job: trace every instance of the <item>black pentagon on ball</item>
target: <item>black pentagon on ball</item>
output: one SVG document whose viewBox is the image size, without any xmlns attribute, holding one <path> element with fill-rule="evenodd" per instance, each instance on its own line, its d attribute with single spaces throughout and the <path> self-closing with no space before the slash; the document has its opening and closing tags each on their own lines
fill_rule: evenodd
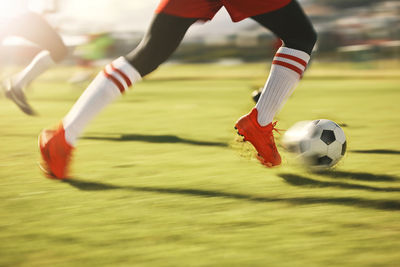
<svg viewBox="0 0 400 267">
<path fill-rule="evenodd" d="M 327 156 L 324 156 L 317 159 L 317 165 L 322 166 L 322 165 L 326 165 L 326 166 L 331 164 L 333 160 Z"/>
<path fill-rule="evenodd" d="M 345 153 L 347 148 L 347 142 L 345 141 L 342 146 L 341 156 L 342 154 L 342 157 Z"/>
<path fill-rule="evenodd" d="M 336 139 L 334 132 L 331 130 L 323 130 L 322 134 L 321 135 L 321 139 L 324 143 L 328 145 L 334 142 Z"/>
</svg>

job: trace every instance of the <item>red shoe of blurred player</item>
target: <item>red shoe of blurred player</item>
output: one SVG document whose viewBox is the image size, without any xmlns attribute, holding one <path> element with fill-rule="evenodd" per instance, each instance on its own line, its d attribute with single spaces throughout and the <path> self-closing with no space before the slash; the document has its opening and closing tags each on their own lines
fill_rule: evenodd
<svg viewBox="0 0 400 267">
<path fill-rule="evenodd" d="M 73 147 L 66 142 L 65 137 L 65 132 L 62 124 L 60 124 L 57 129 L 53 130 L 46 129 L 41 132 L 39 136 L 39 148 L 41 153 L 42 159 L 41 167 L 44 172 L 51 178 L 63 179 L 67 178 L 68 174 L 68 169 L 71 159 Z"/>
<path fill-rule="evenodd" d="M 257 157 L 262 164 L 268 167 L 276 166 L 281 164 L 281 158 L 279 153 L 276 147 L 273 134 L 273 130 L 277 131 L 276 127 L 275 129 L 276 122 L 263 126 L 260 125 L 257 120 L 258 112 L 256 108 L 253 108 L 249 114 L 243 116 L 237 121 L 235 125 L 235 129 L 237 129 L 239 135 L 243 136 L 245 141 L 248 141 L 254 146 L 258 153 Z"/>
</svg>

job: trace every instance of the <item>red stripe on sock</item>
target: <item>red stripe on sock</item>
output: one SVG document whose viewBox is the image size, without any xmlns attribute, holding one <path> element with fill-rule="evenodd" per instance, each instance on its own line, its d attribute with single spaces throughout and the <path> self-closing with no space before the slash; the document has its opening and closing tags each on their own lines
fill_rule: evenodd
<svg viewBox="0 0 400 267">
<path fill-rule="evenodd" d="M 298 73 L 300 76 L 301 77 L 303 73 L 303 71 L 299 68 L 289 63 L 277 60 L 273 60 L 272 64 L 274 64 L 282 66 L 290 69 Z"/>
<path fill-rule="evenodd" d="M 280 57 L 289 59 L 295 61 L 300 64 L 304 66 L 305 67 L 307 66 L 307 62 L 302 59 L 295 56 L 290 55 L 281 53 L 276 53 L 275 57 Z"/>
<path fill-rule="evenodd" d="M 125 88 L 124 87 L 118 80 L 119 79 L 117 79 L 106 71 L 106 69 L 104 69 L 103 72 L 106 78 L 107 78 L 113 82 L 119 89 L 121 93 L 121 94 L 125 92 Z"/>
<path fill-rule="evenodd" d="M 125 73 L 118 69 L 114 67 L 115 66 L 111 63 L 110 65 L 113 71 L 117 72 L 124 80 L 127 84 L 129 88 L 132 84 L 131 80 L 129 78 Z"/>
</svg>

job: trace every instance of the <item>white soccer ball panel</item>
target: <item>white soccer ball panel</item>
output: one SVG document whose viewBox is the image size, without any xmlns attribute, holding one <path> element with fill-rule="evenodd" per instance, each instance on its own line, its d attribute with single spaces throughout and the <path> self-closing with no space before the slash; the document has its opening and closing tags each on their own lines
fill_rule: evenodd
<svg viewBox="0 0 400 267">
<path fill-rule="evenodd" d="M 308 133 L 308 137 L 311 139 L 320 139 L 321 134 L 322 134 L 323 129 L 317 125 L 313 125 L 309 128 Z"/>
<path fill-rule="evenodd" d="M 338 160 L 343 156 L 341 155 L 342 149 L 342 144 L 337 141 L 334 142 L 328 146 L 328 151 L 327 156 L 334 160 Z"/>
<path fill-rule="evenodd" d="M 321 129 L 329 130 L 333 130 L 337 127 L 339 126 L 334 122 L 330 120 L 324 119 L 320 119 L 318 123 L 317 122 L 317 126 L 323 128 Z"/>
<path fill-rule="evenodd" d="M 328 147 L 322 140 L 318 139 L 312 139 L 310 145 L 310 150 L 314 152 L 314 154 L 317 154 L 322 156 L 327 154 L 328 150 Z"/>
<path fill-rule="evenodd" d="M 334 130 L 335 136 L 337 141 L 342 144 L 346 141 L 346 137 L 344 132 L 341 127 L 336 127 Z"/>
</svg>

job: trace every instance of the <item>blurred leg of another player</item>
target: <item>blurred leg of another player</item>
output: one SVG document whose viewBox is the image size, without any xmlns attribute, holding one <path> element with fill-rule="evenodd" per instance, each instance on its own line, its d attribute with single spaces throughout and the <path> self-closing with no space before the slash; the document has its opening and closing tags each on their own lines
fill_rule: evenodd
<svg viewBox="0 0 400 267">
<path fill-rule="evenodd" d="M 21 37 L 35 44 L 42 49 L 27 66 L 21 71 L 15 74 L 11 77 L 2 82 L 6 97 L 11 100 L 25 113 L 29 115 L 34 115 L 35 113 L 31 106 L 27 102 L 24 91 L 27 86 L 40 75 L 48 69 L 65 58 L 67 54 L 67 49 L 60 36 L 41 16 L 35 13 L 28 12 L 7 20 L 7 23 L 0 26 L 1 38 L 12 36 L 16 36 Z"/>
</svg>

